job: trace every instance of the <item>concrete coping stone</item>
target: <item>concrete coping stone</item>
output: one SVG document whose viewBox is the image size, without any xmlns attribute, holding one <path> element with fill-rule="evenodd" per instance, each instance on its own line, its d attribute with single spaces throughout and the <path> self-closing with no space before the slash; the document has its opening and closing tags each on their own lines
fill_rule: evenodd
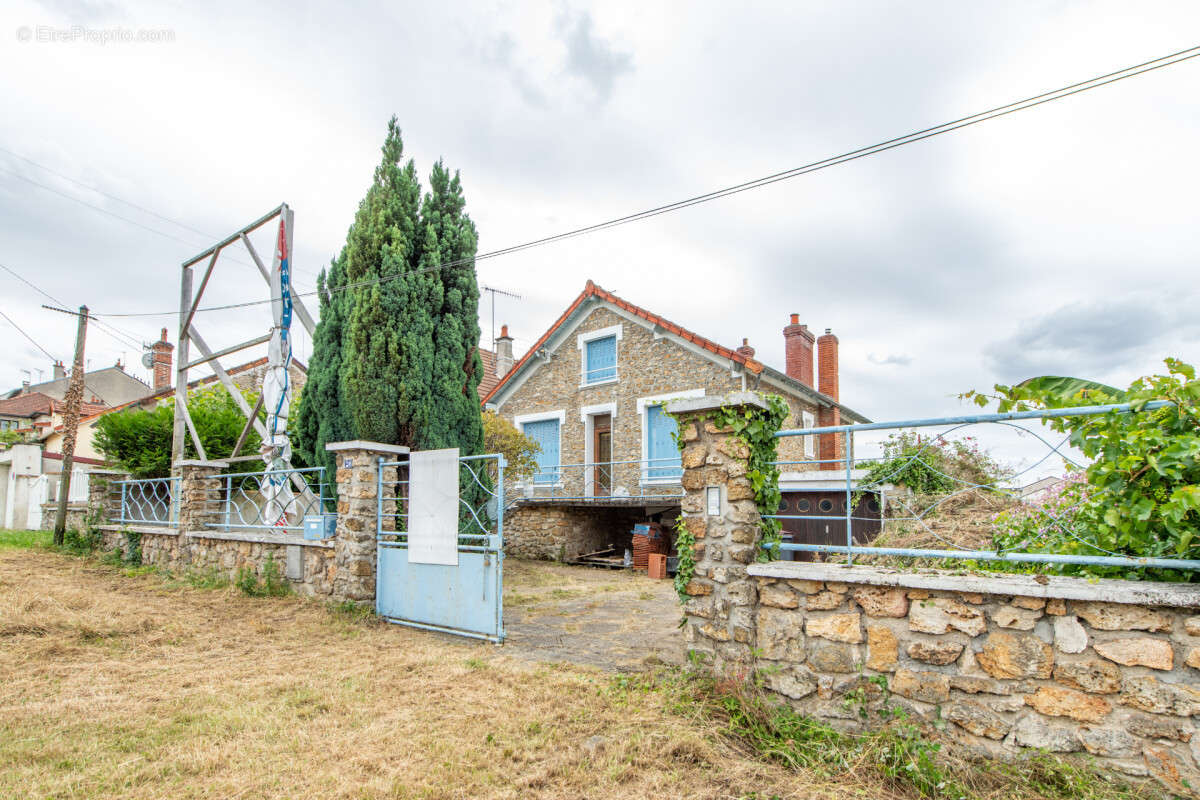
<svg viewBox="0 0 1200 800">
<path fill-rule="evenodd" d="M 337 452 L 355 450 L 362 450 L 400 455 L 410 453 L 410 448 L 406 446 L 388 444 L 359 440 L 329 443 L 325 447 L 326 451 Z"/>
<path fill-rule="evenodd" d="M 107 524 L 96 526 L 101 530 L 113 532 L 121 532 L 126 530 L 139 533 L 167 536 L 178 536 L 179 532 L 178 528 L 170 526 L 136 525 Z"/>
<path fill-rule="evenodd" d="M 255 543 L 286 545 L 297 545 L 330 549 L 334 547 L 334 540 L 308 540 L 297 534 L 285 534 L 265 532 L 245 531 L 220 531 L 211 529 L 190 532 L 187 537 L 193 539 L 200 538 Z"/>
<path fill-rule="evenodd" d="M 1014 595 L 1048 599 L 1060 599 L 1185 608 L 1200 608 L 1200 585 L 1192 584 L 1078 578 L 1062 576 L 1003 575 L 987 576 L 935 570 L 905 571 L 871 566 L 805 562 L 775 561 L 750 565 L 747 571 L 750 576 L 783 579 L 792 579 L 997 595 Z"/>
<path fill-rule="evenodd" d="M 693 398 L 681 398 L 670 400 L 666 403 L 666 410 L 670 413 L 687 413 L 711 410 L 729 406 L 753 406 L 766 410 L 768 406 L 762 396 L 754 392 L 735 392 L 723 395 L 706 396 Z"/>
<path fill-rule="evenodd" d="M 186 459 L 174 462 L 174 467 L 206 467 L 225 468 L 229 466 L 229 462 L 225 461 L 215 460 Z"/>
</svg>

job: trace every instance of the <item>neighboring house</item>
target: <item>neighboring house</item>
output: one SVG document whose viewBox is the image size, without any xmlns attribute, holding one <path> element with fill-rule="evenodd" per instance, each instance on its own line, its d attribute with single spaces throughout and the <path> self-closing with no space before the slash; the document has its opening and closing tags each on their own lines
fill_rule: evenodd
<svg viewBox="0 0 1200 800">
<path fill-rule="evenodd" d="M 633 523 L 654 520 L 669 528 L 679 510 L 681 468 L 674 421 L 663 409 L 667 400 L 751 390 L 782 395 L 790 409 L 786 427 L 805 427 L 867 421 L 838 401 L 837 338 L 828 331 L 818 339 L 794 315 L 783 332 L 787 371 L 782 373 L 759 362 L 747 342 L 732 350 L 622 299 L 589 281 L 581 294 L 515 365 L 506 326 L 496 344 L 497 383 L 483 401 L 541 445 L 537 472 L 521 485 L 508 487 L 517 494 L 505 519 L 505 536 L 509 552 L 529 557 L 572 560 L 591 552 L 628 546 Z M 801 462 L 784 468 L 797 473 L 817 468 L 816 461 L 841 458 L 840 436 L 807 437 L 780 439 L 779 460 Z M 814 342 L 820 368 L 819 382 L 814 382 Z"/>
<path fill-rule="evenodd" d="M 11 429 L 25 434 L 28 444 L 15 446 L 0 453 L 0 518 L 23 528 L 37 519 L 41 504 L 54 502 L 57 495 L 63 460 L 62 449 L 65 433 L 62 398 L 56 396 L 61 378 L 53 381 L 8 392 L 5 399 L 0 399 L 0 430 Z M 104 456 L 97 449 L 94 442 L 98 420 L 105 415 L 133 408 L 151 409 L 174 396 L 172 356 L 174 346 L 167 341 L 167 331 L 164 327 L 159 340 L 151 346 L 154 386 L 148 386 L 132 376 L 119 377 L 126 374 L 118 367 L 85 374 L 85 401 L 81 408 L 74 458 L 76 473 L 105 466 Z M 243 391 L 260 392 L 267 365 L 267 358 L 263 357 L 226 370 L 234 384 Z M 296 398 L 306 381 L 306 365 L 293 359 L 290 373 Z M 111 405 L 88 402 L 93 384 L 97 391 L 128 399 Z M 189 392 L 219 383 L 215 374 L 188 383 Z M 71 496 L 75 497 L 83 484 L 72 478 Z M 130 380 L 141 387 L 140 393 L 134 391 Z"/>
<path fill-rule="evenodd" d="M 152 392 L 153 388 L 137 377 L 126 372 L 119 361 L 115 366 L 87 372 L 84 376 L 84 402 L 100 405 L 115 406 L 144 397 Z M 69 381 L 64 365 L 56 361 L 53 365 L 53 380 L 31 385 L 26 382 L 21 388 L 10 390 L 1 396 L 6 399 L 35 393 L 44 395 L 58 401 L 64 401 Z"/>
</svg>

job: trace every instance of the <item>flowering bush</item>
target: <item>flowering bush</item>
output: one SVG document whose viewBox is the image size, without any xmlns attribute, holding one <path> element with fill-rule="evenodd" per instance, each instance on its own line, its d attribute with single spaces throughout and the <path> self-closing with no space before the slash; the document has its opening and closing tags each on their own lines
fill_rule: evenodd
<svg viewBox="0 0 1200 800">
<path fill-rule="evenodd" d="M 1094 549 L 1086 545 L 1087 535 L 1081 524 L 1079 509 L 1089 500 L 1089 489 L 1084 472 L 1075 472 L 1067 475 L 1057 484 L 1013 507 L 997 513 L 992 519 L 994 549 L 1000 552 L 1013 551 L 1044 553 L 1095 553 Z"/>
<path fill-rule="evenodd" d="M 1002 467 L 980 447 L 974 436 L 960 439 L 947 439 L 939 435 L 925 436 L 914 431 L 902 431 L 891 435 L 882 445 L 883 457 L 872 463 L 862 484 L 866 486 L 884 484 L 902 485 L 918 495 L 945 494 L 956 490 L 973 486 L 992 486 L 1005 475 Z"/>
</svg>

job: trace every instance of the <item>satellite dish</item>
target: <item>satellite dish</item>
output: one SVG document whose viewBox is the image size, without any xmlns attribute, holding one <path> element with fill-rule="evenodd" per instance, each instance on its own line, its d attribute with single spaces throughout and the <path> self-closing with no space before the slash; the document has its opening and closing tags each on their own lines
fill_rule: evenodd
<svg viewBox="0 0 1200 800">
<path fill-rule="evenodd" d="M 142 363 L 144 367 L 148 369 L 153 368 L 154 364 L 154 360 L 153 353 L 149 351 L 143 353 L 142 359 Z"/>
</svg>

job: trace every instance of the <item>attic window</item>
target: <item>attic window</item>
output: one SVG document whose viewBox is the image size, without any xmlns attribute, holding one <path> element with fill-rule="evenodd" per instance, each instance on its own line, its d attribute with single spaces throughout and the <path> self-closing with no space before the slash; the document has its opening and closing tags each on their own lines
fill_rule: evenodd
<svg viewBox="0 0 1200 800">
<path fill-rule="evenodd" d="M 584 384 L 591 384 L 614 380 L 617 378 L 616 354 L 617 350 L 616 336 L 607 336 L 586 342 L 585 355 Z"/>
</svg>

